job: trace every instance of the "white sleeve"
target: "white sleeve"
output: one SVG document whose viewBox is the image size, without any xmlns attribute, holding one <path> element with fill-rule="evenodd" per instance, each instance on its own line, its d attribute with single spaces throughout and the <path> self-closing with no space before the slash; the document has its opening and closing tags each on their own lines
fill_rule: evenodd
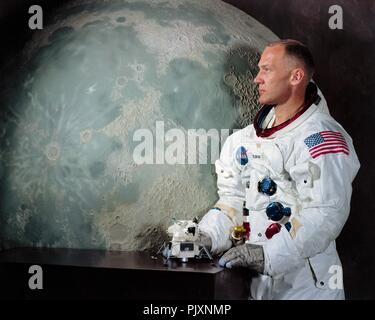
<svg viewBox="0 0 375 320">
<path fill-rule="evenodd" d="M 218 253 L 227 250 L 231 247 L 232 243 L 230 239 L 231 228 L 236 225 L 242 223 L 242 207 L 245 196 L 245 189 L 241 181 L 241 171 L 236 162 L 234 146 L 234 139 L 239 135 L 231 135 L 225 142 L 220 155 L 220 159 L 216 161 L 215 165 L 217 176 L 217 182 L 219 199 L 215 206 L 202 219 L 199 224 L 199 228 L 208 235 L 209 235 L 212 241 L 212 253 Z"/>
<path fill-rule="evenodd" d="M 309 148 L 304 142 L 303 137 L 296 145 L 296 162 L 289 170 L 290 176 L 295 183 L 298 195 L 301 202 L 301 210 L 296 214 L 291 216 L 291 228 L 289 232 L 283 227 L 281 231 L 265 243 L 264 248 L 266 260 L 266 271 L 270 276 L 284 273 L 292 268 L 305 263 L 305 259 L 313 256 L 326 250 L 330 243 L 338 237 L 349 215 L 352 190 L 352 183 L 359 169 L 360 165 L 349 135 L 344 135 L 349 150 L 348 154 L 342 152 L 321 154 L 314 154 L 315 158 L 311 155 Z M 310 137 L 312 133 L 307 133 L 305 137 Z"/>
</svg>

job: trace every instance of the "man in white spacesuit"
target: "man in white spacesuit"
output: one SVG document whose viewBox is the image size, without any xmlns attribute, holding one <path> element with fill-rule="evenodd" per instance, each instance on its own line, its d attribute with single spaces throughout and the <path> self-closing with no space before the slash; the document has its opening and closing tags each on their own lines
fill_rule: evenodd
<svg viewBox="0 0 375 320">
<path fill-rule="evenodd" d="M 349 216 L 352 183 L 360 166 L 350 136 L 330 115 L 324 98 L 311 79 L 314 71 L 313 59 L 308 49 L 296 40 L 281 40 L 266 47 L 259 61 L 259 72 L 254 81 L 258 86 L 260 102 L 263 106 L 257 115 L 253 124 L 232 134 L 225 142 L 219 158 L 215 164 L 216 168 L 219 199 L 215 207 L 205 214 L 199 225 L 201 231 L 207 238 L 204 242 L 210 242 L 212 253 L 226 252 L 219 260 L 220 265 L 227 268 L 247 267 L 258 273 L 252 280 L 250 298 L 255 299 L 344 299 L 341 264 L 335 245 L 335 241 Z M 234 246 L 231 237 L 234 226 L 242 225 L 244 200 L 249 213 L 250 234 L 245 244 Z"/>
</svg>

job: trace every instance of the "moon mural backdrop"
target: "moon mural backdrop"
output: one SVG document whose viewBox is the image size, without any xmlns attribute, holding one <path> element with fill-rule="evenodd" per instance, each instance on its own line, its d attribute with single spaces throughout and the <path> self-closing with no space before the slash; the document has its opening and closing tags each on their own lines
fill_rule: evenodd
<svg viewBox="0 0 375 320">
<path fill-rule="evenodd" d="M 186 146 L 192 129 L 197 131 L 197 139 L 206 133 L 245 127 L 258 109 L 256 88 L 252 81 L 256 74 L 259 55 L 268 42 L 278 39 L 273 33 L 243 12 L 221 1 L 213 0 L 114 1 L 84 0 L 70 2 L 55 13 L 43 30 L 35 31 L 32 39 L 26 46 L 17 71 L 1 79 L 0 144 L 0 243 L 3 248 L 15 246 L 35 246 L 124 250 L 137 250 L 154 249 L 161 245 L 167 227 L 174 219 L 201 217 L 217 200 L 215 171 L 212 164 L 217 153 L 206 161 L 191 161 L 182 156 L 186 161 L 172 163 L 166 159 L 169 146 L 169 156 L 181 159 L 181 152 L 197 151 L 197 158 L 205 147 L 209 155 L 215 140 L 226 138 L 216 136 L 202 141 L 198 151 Z M 141 150 L 144 157 L 151 156 L 151 163 L 135 161 L 135 151 Z M 149 133 L 152 138 L 148 142 L 142 132 Z M 158 127 L 163 130 L 161 135 L 157 133 Z"/>
</svg>

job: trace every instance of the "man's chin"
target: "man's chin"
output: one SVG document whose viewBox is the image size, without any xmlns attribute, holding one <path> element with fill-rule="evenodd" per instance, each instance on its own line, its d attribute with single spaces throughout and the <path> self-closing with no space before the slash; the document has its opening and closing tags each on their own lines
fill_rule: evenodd
<svg viewBox="0 0 375 320">
<path fill-rule="evenodd" d="M 259 98 L 258 100 L 261 105 L 268 104 L 266 99 Z"/>
<path fill-rule="evenodd" d="M 268 99 L 265 97 L 259 97 L 259 99 L 258 100 L 261 105 L 270 105 L 274 104 L 274 101 L 270 100 L 272 99 Z"/>
</svg>

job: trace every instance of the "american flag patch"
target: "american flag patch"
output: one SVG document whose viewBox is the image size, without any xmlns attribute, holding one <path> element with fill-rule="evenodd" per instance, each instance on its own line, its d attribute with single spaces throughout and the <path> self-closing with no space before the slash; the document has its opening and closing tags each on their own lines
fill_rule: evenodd
<svg viewBox="0 0 375 320">
<path fill-rule="evenodd" d="M 308 146 L 310 154 L 314 158 L 318 157 L 325 154 L 336 153 L 342 153 L 349 154 L 349 149 L 347 144 L 343 136 L 340 132 L 328 131 L 321 131 L 323 132 L 316 133 L 311 135 L 304 140 L 304 143 Z"/>
</svg>

